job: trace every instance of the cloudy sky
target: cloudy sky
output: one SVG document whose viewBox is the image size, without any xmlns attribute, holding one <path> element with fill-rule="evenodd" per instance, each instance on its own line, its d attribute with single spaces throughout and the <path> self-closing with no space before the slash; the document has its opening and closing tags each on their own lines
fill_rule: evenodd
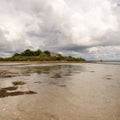
<svg viewBox="0 0 120 120">
<path fill-rule="evenodd" d="M 16 52 L 20 52 L 27 48 L 34 49 L 48 50 L 53 51 L 60 52 L 64 55 L 71 55 L 77 57 L 83 57 L 87 59 L 100 59 L 100 58 L 108 60 L 120 60 L 120 0 L 0 0 L 0 57 L 6 57 L 11 55 Z"/>
</svg>

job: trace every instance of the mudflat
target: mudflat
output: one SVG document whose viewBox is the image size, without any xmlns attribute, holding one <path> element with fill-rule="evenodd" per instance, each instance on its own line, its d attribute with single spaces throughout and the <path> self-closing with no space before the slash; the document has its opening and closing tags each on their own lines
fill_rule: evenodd
<svg viewBox="0 0 120 120">
<path fill-rule="evenodd" d="M 120 120 L 120 63 L 115 64 L 115 63 L 100 64 L 92 63 L 51 63 L 41 64 L 33 62 L 27 63 L 22 63 L 0 63 L 0 119 L 5 120 Z"/>
</svg>

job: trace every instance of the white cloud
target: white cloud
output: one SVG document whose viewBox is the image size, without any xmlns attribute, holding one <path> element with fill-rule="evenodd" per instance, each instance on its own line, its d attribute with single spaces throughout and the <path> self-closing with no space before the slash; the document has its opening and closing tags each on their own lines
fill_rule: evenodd
<svg viewBox="0 0 120 120">
<path fill-rule="evenodd" d="M 111 59 L 110 56 L 114 53 L 115 59 L 120 59 L 120 56 L 116 55 L 118 54 L 119 49 L 115 49 L 111 50 L 112 45 L 115 48 L 120 46 L 120 36 L 119 38 L 120 31 L 120 27 L 119 23 L 120 21 L 120 17 L 119 13 L 120 9 L 117 5 L 119 1 L 107 0 L 50 0 L 22 0 L 18 1 L 14 0 L 0 0 L 0 30 L 2 34 L 0 37 L 0 47 L 5 45 L 9 46 L 9 53 L 7 48 L 1 47 L 2 52 L 1 56 L 5 56 L 17 51 L 21 51 L 27 48 L 31 48 L 35 49 L 39 48 L 45 50 L 43 49 L 48 49 L 54 51 L 59 51 L 65 54 L 70 54 L 74 56 L 82 56 L 86 58 L 91 58 L 95 59 L 96 54 L 96 58 L 100 53 L 95 54 L 91 51 L 96 51 L 96 49 L 112 51 L 107 54 L 102 56 L 106 59 Z"/>
<path fill-rule="evenodd" d="M 120 47 L 118 46 L 108 46 L 104 47 L 93 47 L 88 49 L 89 53 L 89 55 L 90 53 L 92 57 L 93 55 L 94 59 L 96 56 L 96 59 L 103 59 L 103 57 L 106 61 L 108 59 L 113 60 L 117 60 L 115 59 L 120 58 L 120 53 L 119 55 L 120 51 Z"/>
</svg>

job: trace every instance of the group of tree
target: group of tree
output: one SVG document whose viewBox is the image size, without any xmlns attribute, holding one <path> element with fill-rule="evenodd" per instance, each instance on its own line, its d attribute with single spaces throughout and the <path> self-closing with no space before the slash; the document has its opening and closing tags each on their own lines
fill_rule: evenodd
<svg viewBox="0 0 120 120">
<path fill-rule="evenodd" d="M 46 50 L 47 51 L 41 51 L 40 49 L 33 51 L 29 49 L 27 49 L 21 53 L 15 53 L 13 56 L 13 57 L 18 56 L 36 56 L 45 55 L 50 56 L 51 52 L 50 54 L 50 51 Z"/>
<path fill-rule="evenodd" d="M 44 51 L 40 50 L 41 49 L 36 50 L 32 51 L 34 50 L 27 49 L 25 50 L 24 51 L 20 53 L 16 53 L 11 57 L 5 58 L 1 58 L 0 61 L 74 61 L 78 62 L 81 61 L 85 61 L 85 59 L 81 58 L 77 58 L 70 56 L 61 56 L 63 55 L 56 53 L 55 55 L 51 55 L 53 54 L 49 51 L 48 50 Z"/>
</svg>

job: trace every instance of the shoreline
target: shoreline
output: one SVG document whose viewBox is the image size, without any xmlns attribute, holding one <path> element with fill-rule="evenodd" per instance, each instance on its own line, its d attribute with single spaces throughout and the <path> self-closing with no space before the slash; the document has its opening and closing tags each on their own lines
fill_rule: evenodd
<svg viewBox="0 0 120 120">
<path fill-rule="evenodd" d="M 56 63 L 91 63 L 93 62 L 83 61 L 0 61 L 0 63 L 20 63 L 27 64 L 36 63 L 43 64 Z"/>
</svg>

